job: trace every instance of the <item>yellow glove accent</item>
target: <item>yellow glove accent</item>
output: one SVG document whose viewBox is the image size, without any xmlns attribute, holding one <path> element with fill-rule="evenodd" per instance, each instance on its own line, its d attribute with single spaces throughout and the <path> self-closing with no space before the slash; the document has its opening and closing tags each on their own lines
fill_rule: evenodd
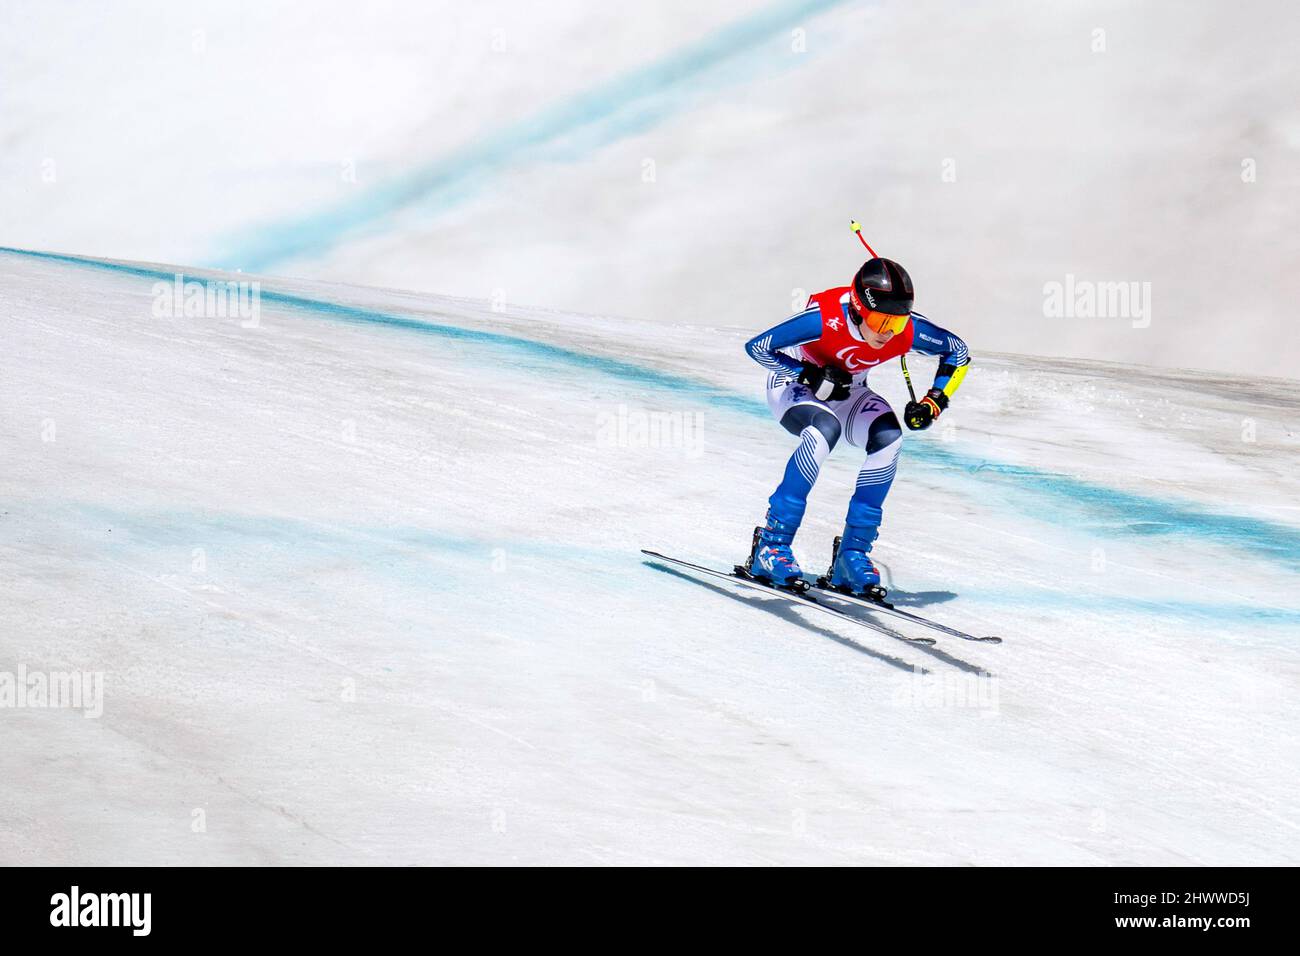
<svg viewBox="0 0 1300 956">
<path fill-rule="evenodd" d="M 963 380 L 970 365 L 964 365 L 957 368 L 951 375 L 948 381 L 942 389 L 943 392 L 950 397 L 956 392 Z"/>
</svg>

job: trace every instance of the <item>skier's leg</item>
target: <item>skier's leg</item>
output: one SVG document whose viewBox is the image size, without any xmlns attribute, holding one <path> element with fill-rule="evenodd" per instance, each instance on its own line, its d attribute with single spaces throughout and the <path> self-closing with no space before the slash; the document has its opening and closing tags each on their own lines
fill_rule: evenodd
<svg viewBox="0 0 1300 956">
<path fill-rule="evenodd" d="M 835 415 L 802 386 L 788 385 L 769 397 L 769 403 L 784 428 L 800 439 L 799 444 L 788 461 L 781 482 L 769 498 L 769 508 L 749 564 L 752 573 L 779 583 L 787 583 L 801 578 L 802 574 L 790 547 L 806 510 L 807 497 L 816 481 L 822 462 L 840 438 L 841 426 Z"/>
<path fill-rule="evenodd" d="M 841 433 L 841 426 L 835 416 L 822 405 L 809 403 L 795 405 L 788 409 L 781 418 L 782 426 L 801 441 L 788 461 L 782 481 L 769 499 L 770 509 L 784 520 L 799 525 L 805 511 L 808 495 L 816 481 L 822 463 L 838 441 Z"/>
<path fill-rule="evenodd" d="M 849 506 L 839 551 L 832 570 L 831 584 L 859 592 L 879 583 L 880 577 L 869 556 L 882 519 L 883 505 L 895 475 L 902 436 L 902 429 L 896 416 L 883 399 L 873 395 L 858 412 L 851 433 L 860 440 L 866 453 Z"/>
</svg>

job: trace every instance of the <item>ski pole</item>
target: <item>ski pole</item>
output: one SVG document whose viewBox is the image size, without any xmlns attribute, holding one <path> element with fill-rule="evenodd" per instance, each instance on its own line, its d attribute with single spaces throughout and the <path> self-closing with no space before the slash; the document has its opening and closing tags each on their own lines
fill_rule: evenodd
<svg viewBox="0 0 1300 956">
<path fill-rule="evenodd" d="M 916 396 L 906 361 L 905 355 L 899 355 L 900 363 L 912 402 L 916 403 Z M 862 228 L 860 223 L 852 218 L 850 222 L 850 227 L 873 258 L 877 258 L 877 255 L 867 242 L 862 234 Z"/>
<path fill-rule="evenodd" d="M 905 355 L 899 355 L 902 370 L 912 402 L 916 403 L 916 397 L 909 371 L 907 365 Z"/>
</svg>

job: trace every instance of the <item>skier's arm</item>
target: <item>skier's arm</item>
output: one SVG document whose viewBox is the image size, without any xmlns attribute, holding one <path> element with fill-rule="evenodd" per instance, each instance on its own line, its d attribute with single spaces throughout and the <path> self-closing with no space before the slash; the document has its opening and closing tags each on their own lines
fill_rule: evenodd
<svg viewBox="0 0 1300 956">
<path fill-rule="evenodd" d="M 912 351 L 938 356 L 940 360 L 932 386 L 920 402 L 908 402 L 904 417 L 908 426 L 914 430 L 927 428 L 947 408 L 949 400 L 960 386 L 966 374 L 970 359 L 966 344 L 957 336 L 935 325 L 923 316 L 913 311 L 912 318 L 914 329 Z"/>
<path fill-rule="evenodd" d="M 964 341 L 957 336 L 935 325 L 918 313 L 912 313 L 914 328 L 912 351 L 939 356 L 940 362 L 932 387 L 943 393 L 946 399 L 951 397 L 961 385 L 970 363 L 969 351 Z"/>
<path fill-rule="evenodd" d="M 773 384 L 797 380 L 804 364 L 779 350 L 807 343 L 818 339 L 822 332 L 820 310 L 814 306 L 805 311 L 758 335 L 746 343 L 745 348 L 750 357 L 774 374 Z"/>
</svg>

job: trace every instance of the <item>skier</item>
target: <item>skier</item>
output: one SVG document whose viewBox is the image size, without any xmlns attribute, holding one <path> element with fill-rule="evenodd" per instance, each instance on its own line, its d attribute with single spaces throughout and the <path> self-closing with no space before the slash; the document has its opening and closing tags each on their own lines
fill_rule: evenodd
<svg viewBox="0 0 1300 956">
<path fill-rule="evenodd" d="M 851 286 L 833 288 L 811 296 L 805 310 L 747 342 L 746 352 L 768 371 L 767 405 L 784 428 L 801 439 L 770 499 L 764 526 L 758 529 L 747 568 L 753 576 L 782 587 L 800 583 L 803 575 L 790 549 L 822 462 L 841 437 L 867 453 L 850 502 L 841 543 L 830 574 L 830 586 L 869 596 L 881 578 L 869 555 L 881 524 L 883 504 L 894 478 L 902 437 L 899 421 L 887 401 L 867 387 L 867 375 L 872 367 L 912 351 L 939 356 L 940 362 L 933 384 L 921 401 L 908 402 L 903 416 L 910 430 L 926 429 L 940 416 L 964 378 L 970 359 L 965 342 L 913 311 L 913 285 L 907 272 L 897 262 L 873 256 L 858 271 Z"/>
</svg>

